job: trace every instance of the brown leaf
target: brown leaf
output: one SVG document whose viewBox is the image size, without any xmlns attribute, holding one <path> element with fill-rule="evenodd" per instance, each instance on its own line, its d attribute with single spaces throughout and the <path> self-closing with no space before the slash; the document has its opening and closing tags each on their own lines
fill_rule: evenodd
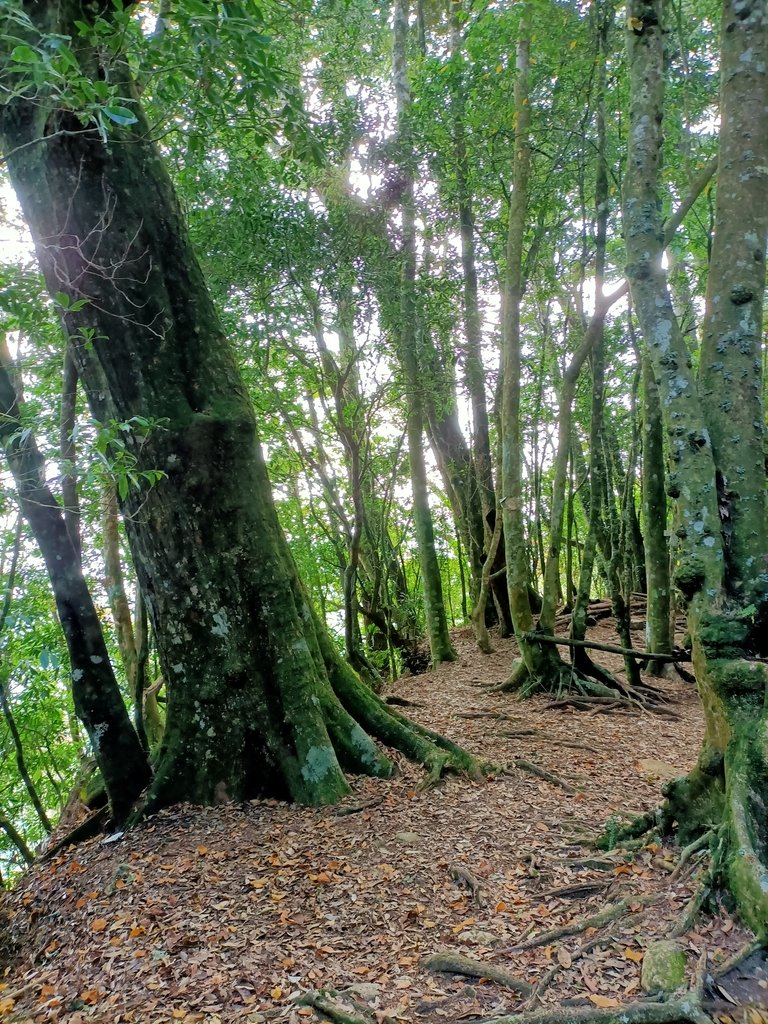
<svg viewBox="0 0 768 1024">
<path fill-rule="evenodd" d="M 596 994 L 590 994 L 588 997 L 593 1004 L 600 1008 L 614 1008 L 620 1005 L 619 1001 L 614 998 L 603 996 Z"/>
</svg>

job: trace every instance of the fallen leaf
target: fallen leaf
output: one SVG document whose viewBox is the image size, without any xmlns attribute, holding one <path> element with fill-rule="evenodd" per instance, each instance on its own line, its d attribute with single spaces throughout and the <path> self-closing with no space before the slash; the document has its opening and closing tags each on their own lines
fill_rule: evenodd
<svg viewBox="0 0 768 1024">
<path fill-rule="evenodd" d="M 590 994 L 588 997 L 593 1004 L 600 1008 L 614 1008 L 620 1005 L 619 1001 L 614 998 L 603 996 L 596 994 Z"/>
<path fill-rule="evenodd" d="M 107 920 L 103 918 L 99 918 L 94 920 L 91 924 L 91 930 L 94 932 L 99 932 L 103 931 L 107 928 L 108 924 Z"/>
<path fill-rule="evenodd" d="M 564 968 L 570 968 L 572 964 L 572 957 L 568 950 L 563 947 L 560 947 L 557 952 L 557 959 L 559 964 Z"/>
</svg>

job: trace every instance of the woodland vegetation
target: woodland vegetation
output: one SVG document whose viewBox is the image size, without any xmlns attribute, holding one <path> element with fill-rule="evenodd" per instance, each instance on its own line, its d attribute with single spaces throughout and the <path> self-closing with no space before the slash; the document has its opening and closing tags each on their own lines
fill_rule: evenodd
<svg viewBox="0 0 768 1024">
<path fill-rule="evenodd" d="M 453 772 L 480 779 L 489 765 L 380 696 L 386 681 L 455 659 L 451 628 L 470 623 L 480 651 L 514 635 L 519 655 L 498 688 L 509 702 L 543 693 L 576 706 L 659 709 L 671 665 L 691 660 L 707 729 L 695 769 L 667 785 L 658 810 L 631 824 L 634 838 L 653 830 L 710 848 L 709 882 L 726 888 L 759 941 L 768 934 L 768 546 L 763 303 L 768 206 L 768 11 L 763 0 L 521 0 L 517 2 L 320 0 L 110 2 L 7 0 L 0 12 L 0 120 L 5 238 L 18 238 L 1 267 L 0 434 L 7 464 L 1 486 L 0 871 L 10 882 L 65 813 L 59 837 L 87 811 L 86 828 L 123 827 L 179 802 L 214 804 L 268 797 L 321 806 L 344 798 L 352 775 L 391 777 L 395 750 L 425 767 L 427 784 Z M 586 637 L 587 623 L 604 609 L 614 616 L 624 671 L 608 671 Z M 674 620 L 686 615 L 685 651 L 675 647 Z M 645 618 L 645 644 L 633 643 L 633 612 Z"/>
</svg>

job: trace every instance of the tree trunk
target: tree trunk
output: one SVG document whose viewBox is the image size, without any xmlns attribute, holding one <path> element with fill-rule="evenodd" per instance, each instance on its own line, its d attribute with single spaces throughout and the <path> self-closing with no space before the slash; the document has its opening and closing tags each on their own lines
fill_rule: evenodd
<svg viewBox="0 0 768 1024">
<path fill-rule="evenodd" d="M 57 610 L 69 651 L 73 698 L 76 712 L 85 727 L 103 777 L 113 814 L 118 822 L 125 819 L 150 777 L 149 765 L 130 721 L 116 682 L 97 613 L 83 575 L 79 556 L 67 527 L 63 512 L 46 482 L 44 462 L 32 434 L 22 428 L 18 401 L 6 350 L 0 357 L 0 410 L 3 416 L 0 434 L 17 489 L 21 511 L 30 525 L 46 565 L 54 594 Z"/>
<path fill-rule="evenodd" d="M 670 489 L 679 504 L 675 582 L 687 604 L 695 672 L 704 707 L 707 730 L 696 770 L 669 790 L 666 817 L 679 823 L 682 837 L 719 822 L 716 867 L 730 885 L 745 921 L 763 938 L 768 920 L 768 866 L 766 854 L 765 806 L 768 759 L 766 748 L 768 672 L 751 656 L 765 656 L 768 601 L 760 574 L 765 572 L 765 545 L 756 543 L 765 528 L 764 512 L 757 516 L 765 486 L 764 464 L 753 455 L 764 443 L 761 366 L 755 359 L 755 338 L 761 335 L 768 196 L 768 21 L 763 0 L 724 0 L 721 56 L 721 132 L 718 183 L 718 203 L 708 286 L 707 347 L 697 391 L 684 341 L 672 309 L 662 264 L 659 177 L 664 82 L 662 0 L 630 0 L 628 7 L 631 118 L 624 202 L 625 230 L 631 292 L 657 379 L 675 469 Z M 743 407 L 730 418 L 737 430 L 729 429 L 710 390 L 717 379 L 722 402 L 734 393 Z M 729 430 L 730 453 L 722 449 L 723 430 Z"/>
<path fill-rule="evenodd" d="M 138 416 L 155 425 L 134 448 L 138 472 L 161 469 L 165 475 L 153 485 L 130 491 L 123 502 L 124 518 L 139 581 L 146 599 L 168 695 L 166 727 L 146 808 L 182 800 L 212 802 L 271 794 L 315 804 L 334 801 L 348 791 L 343 769 L 386 777 L 392 769 L 367 732 L 427 764 L 433 776 L 449 765 L 472 770 L 474 761 L 451 744 L 402 719 L 368 690 L 342 660 L 310 605 L 278 523 L 251 404 L 194 255 L 176 197 L 122 59 L 111 57 L 109 47 L 90 51 L 84 43 L 80 63 L 101 79 L 118 82 L 137 121 L 115 128 L 107 141 L 67 110 L 42 106 L 39 94 L 18 97 L 2 111 L 2 133 L 12 179 L 33 235 L 48 288 L 86 301 L 82 309 L 65 311 L 64 321 L 92 410 L 98 420 L 126 423 Z M 77 36 L 74 19 L 90 23 L 97 16 L 88 5 L 74 2 L 65 6 L 29 3 L 28 13 L 62 34 Z"/>
<path fill-rule="evenodd" d="M 668 654 L 673 649 L 670 625 L 671 591 L 669 567 L 669 549 L 667 537 L 667 506 L 664 480 L 663 424 L 657 386 L 647 354 L 642 356 L 643 388 L 643 429 L 642 480 L 643 529 L 647 585 L 646 650 Z M 664 666 L 656 661 L 648 664 L 647 673 L 654 675 L 664 674 Z"/>
<path fill-rule="evenodd" d="M 539 686 L 556 685 L 562 671 L 566 669 L 554 648 L 532 642 L 528 637 L 533 628 L 534 622 L 529 595 L 529 573 L 525 539 L 522 465 L 523 451 L 521 401 L 522 353 L 520 323 L 521 305 L 525 287 L 524 268 L 524 241 L 531 161 L 530 112 L 528 81 L 531 28 L 528 7 L 522 13 L 516 53 L 515 110 L 516 137 L 506 253 L 506 273 L 502 306 L 501 399 L 501 432 L 502 444 L 501 477 L 503 528 L 507 565 L 507 581 L 512 619 L 522 657 L 504 686 L 529 692 Z"/>
<path fill-rule="evenodd" d="M 421 569 L 427 631 L 433 664 L 454 660 L 456 656 L 450 641 L 443 599 L 441 576 L 435 548 L 433 522 L 428 497 L 428 483 L 423 448 L 424 408 L 419 362 L 416 351 L 417 335 L 416 278 L 416 237 L 414 187 L 414 154 L 409 141 L 408 117 L 411 103 L 407 61 L 409 6 L 408 0 L 396 0 L 394 15 L 393 72 L 396 99 L 400 154 L 399 169 L 403 191 L 401 205 L 402 227 L 402 261 L 399 345 L 407 393 L 407 433 L 412 485 L 414 525 Z"/>
</svg>

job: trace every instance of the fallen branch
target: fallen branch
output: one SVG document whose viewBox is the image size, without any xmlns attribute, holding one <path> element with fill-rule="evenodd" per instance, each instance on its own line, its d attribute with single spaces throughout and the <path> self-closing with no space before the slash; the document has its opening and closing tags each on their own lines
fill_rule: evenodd
<svg viewBox="0 0 768 1024">
<path fill-rule="evenodd" d="M 550 889 L 537 894 L 537 898 L 541 899 L 548 898 L 566 898 L 570 897 L 579 898 L 584 898 L 588 896 L 593 895 L 604 890 L 611 884 L 612 880 L 606 881 L 597 881 L 573 884 L 557 888 Z"/>
<path fill-rule="evenodd" d="M 640 651 L 611 644 L 600 643 L 596 641 L 578 640 L 562 637 L 558 637 L 533 631 L 521 634 L 521 639 L 534 643 L 546 643 L 574 648 L 597 650 L 609 653 L 613 653 L 634 658 L 638 660 L 651 660 L 675 663 L 692 661 L 689 652 L 680 652 L 668 654 Z"/>
<path fill-rule="evenodd" d="M 552 784 L 560 787 L 570 794 L 577 792 L 574 788 L 555 775 L 524 759 L 516 759 L 511 762 L 512 766 L 536 776 Z"/>
<path fill-rule="evenodd" d="M 334 816 L 346 816 L 361 812 L 379 805 L 383 802 L 383 798 L 379 797 L 354 804 L 343 805 L 334 810 Z"/>
<path fill-rule="evenodd" d="M 515 721 L 518 716 L 513 716 L 503 712 L 492 711 L 488 712 L 469 712 L 456 714 L 455 717 L 463 719 L 487 719 Z"/>
<path fill-rule="evenodd" d="M 535 729 L 521 729 L 519 730 L 503 730 L 495 734 L 501 737 L 512 738 L 521 738 L 531 736 L 535 736 L 538 741 L 545 742 L 553 745 L 587 751 L 598 755 L 602 752 L 597 748 L 588 744 L 554 738 L 542 734 L 541 730 Z"/>
<path fill-rule="evenodd" d="M 642 896 L 628 897 L 614 905 L 610 906 L 595 914 L 572 922 L 566 925 L 543 932 L 537 936 L 513 947 L 511 952 L 519 952 L 554 942 L 566 937 L 582 933 L 590 928 L 599 928 L 618 919 L 628 913 L 632 906 L 637 904 L 648 905 L 657 900 L 658 896 Z"/>
<path fill-rule="evenodd" d="M 388 705 L 407 707 L 420 707 L 424 706 L 417 702 L 392 694 L 383 697 L 384 702 Z"/>
<path fill-rule="evenodd" d="M 442 951 L 426 957 L 421 962 L 430 971 L 455 974 L 478 978 L 488 978 L 511 989 L 523 995 L 530 995 L 532 988 L 529 983 L 514 976 L 499 966 L 477 960 L 449 951 Z"/>
</svg>

